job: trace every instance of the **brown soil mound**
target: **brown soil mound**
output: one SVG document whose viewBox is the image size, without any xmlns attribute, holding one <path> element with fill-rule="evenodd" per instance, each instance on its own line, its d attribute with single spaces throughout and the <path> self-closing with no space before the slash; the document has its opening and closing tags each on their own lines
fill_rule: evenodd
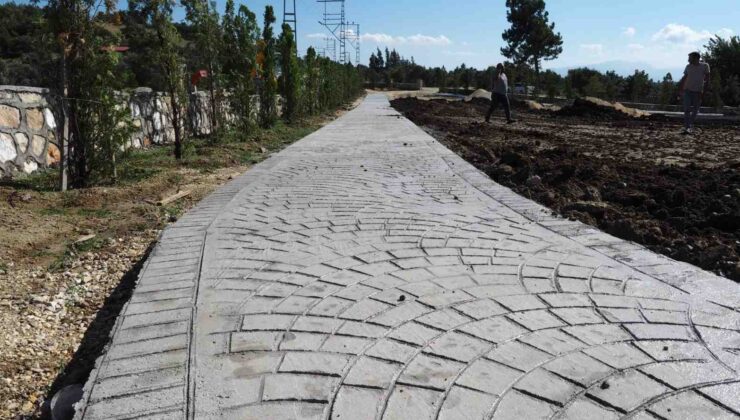
<svg viewBox="0 0 740 420">
<path fill-rule="evenodd" d="M 518 124 L 506 125 L 499 119 L 490 124 L 481 123 L 487 105 L 476 103 L 427 103 L 400 100 L 393 102 L 393 106 L 418 125 L 422 126 L 444 144 L 500 183 L 564 215 L 598 227 L 618 237 L 640 243 L 657 252 L 740 281 L 740 158 L 740 124 L 731 122 L 699 123 L 697 137 L 681 136 L 681 121 L 661 121 L 639 118 L 556 117 L 549 113 L 522 110 L 517 112 Z"/>
<path fill-rule="evenodd" d="M 586 117 L 602 119 L 625 119 L 649 117 L 649 113 L 632 108 L 627 107 L 618 102 L 614 103 L 591 97 L 575 98 L 572 105 L 566 106 L 553 113 L 557 116 L 567 116 Z"/>
<path fill-rule="evenodd" d="M 487 107 L 490 106 L 490 102 L 492 93 L 483 89 L 479 89 L 464 98 L 464 102 L 471 103 L 481 106 L 482 105 Z M 531 100 L 522 100 L 510 97 L 511 106 L 516 109 L 524 109 L 536 111 L 547 109 L 541 103 Z"/>
</svg>

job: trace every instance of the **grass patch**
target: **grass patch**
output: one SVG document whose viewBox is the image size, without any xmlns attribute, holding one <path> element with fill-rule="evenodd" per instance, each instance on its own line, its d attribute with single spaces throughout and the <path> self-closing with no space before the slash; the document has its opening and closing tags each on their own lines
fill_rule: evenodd
<svg viewBox="0 0 740 420">
<path fill-rule="evenodd" d="M 107 218 L 112 217 L 113 213 L 110 209 L 97 209 L 83 208 L 79 208 L 76 213 L 82 216 L 86 217 L 103 218 Z"/>
<path fill-rule="evenodd" d="M 122 186 L 136 184 L 162 173 L 185 167 L 194 169 L 206 174 L 225 167 L 258 163 L 266 157 L 266 152 L 274 152 L 320 128 L 329 116 L 328 114 L 304 119 L 293 124 L 287 124 L 279 119 L 273 128 L 267 129 L 256 128 L 246 133 L 236 130 L 226 130 L 216 137 L 192 138 L 186 139 L 183 145 L 183 158 L 179 161 L 174 158 L 174 145 L 156 145 L 146 149 L 131 149 L 124 154 L 118 166 L 118 183 L 113 185 L 106 181 L 91 181 L 90 186 Z M 0 186 L 6 186 L 16 190 L 54 191 L 58 190 L 58 169 L 39 170 L 33 174 L 8 180 L 0 180 Z M 56 215 L 64 213 L 60 210 L 49 210 L 48 214 Z M 65 207 L 75 207 L 76 203 L 69 206 L 65 202 Z M 73 195 L 66 200 L 74 200 Z"/>
<path fill-rule="evenodd" d="M 27 192 L 31 199 L 17 200 L 9 205 L 0 201 L 0 218 L 10 215 L 24 221 L 13 228 L 24 235 L 0 235 L 0 242 L 7 246 L 6 256 L 20 262 L 20 266 L 41 266 L 53 271 L 65 268 L 71 260 L 83 252 L 105 251 L 108 237 L 119 238 L 152 229 L 160 229 L 165 225 L 178 219 L 194 204 L 219 185 L 234 175 L 234 170 L 243 171 L 245 167 L 260 162 L 273 153 L 317 130 L 335 115 L 327 114 L 304 119 L 290 125 L 280 120 L 270 129 L 254 129 L 247 132 L 236 130 L 224 130 L 217 137 L 189 138 L 183 143 L 183 159 L 175 160 L 173 145 L 157 145 L 144 149 L 129 149 L 118 162 L 118 182 L 111 185 L 110 180 L 91 181 L 88 188 L 74 189 L 63 192 L 55 191 L 59 170 L 54 168 L 0 182 L 0 196 L 9 196 L 17 191 Z M 155 206 L 155 202 L 185 187 L 193 192 L 190 196 L 164 206 Z M 41 216 L 52 221 L 55 229 L 35 229 Z M 73 241 L 88 232 L 94 232 L 99 236 L 84 243 L 74 245 Z M 201 176 L 214 173 L 218 176 Z"/>
<path fill-rule="evenodd" d="M 68 241 L 63 252 L 54 259 L 48 268 L 51 271 L 61 270 L 80 253 L 89 252 L 94 252 L 103 248 L 107 242 L 105 238 L 97 236 L 84 242 L 76 243 L 72 241 Z M 41 252 L 48 254 L 45 250 Z"/>
</svg>

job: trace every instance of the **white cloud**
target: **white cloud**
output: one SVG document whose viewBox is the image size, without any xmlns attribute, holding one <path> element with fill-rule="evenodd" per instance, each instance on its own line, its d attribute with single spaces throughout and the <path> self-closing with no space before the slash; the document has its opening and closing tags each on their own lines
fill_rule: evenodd
<svg viewBox="0 0 740 420">
<path fill-rule="evenodd" d="M 380 33 L 374 34 L 371 33 L 361 34 L 361 40 L 364 42 L 370 42 L 378 44 L 390 44 L 394 43 L 394 37 L 389 35 Z"/>
<path fill-rule="evenodd" d="M 456 51 L 446 50 L 442 52 L 443 54 L 448 56 L 463 57 L 469 57 L 478 56 L 479 54 L 475 52 L 471 51 Z"/>
<path fill-rule="evenodd" d="M 580 47 L 584 52 L 593 56 L 602 56 L 604 53 L 604 48 L 602 44 L 581 44 Z"/>
<path fill-rule="evenodd" d="M 716 36 L 717 35 L 723 38 L 728 38 L 733 36 L 734 35 L 734 31 L 728 28 L 722 28 L 716 32 Z"/>
<path fill-rule="evenodd" d="M 706 30 L 697 31 L 687 26 L 679 24 L 671 23 L 662 28 L 662 29 L 653 35 L 652 39 L 655 41 L 659 41 L 676 44 L 690 45 L 705 41 L 713 36 L 713 34 Z"/>
<path fill-rule="evenodd" d="M 631 51 L 641 51 L 645 49 L 646 48 L 645 46 L 641 44 L 634 43 L 632 44 L 628 44 L 627 48 Z"/>
<path fill-rule="evenodd" d="M 622 34 L 628 37 L 631 37 L 635 36 L 636 32 L 636 29 L 633 27 L 627 27 L 623 30 Z"/>
<path fill-rule="evenodd" d="M 403 45 L 426 46 L 447 46 L 453 43 L 449 38 L 443 35 L 436 36 L 431 36 L 419 34 L 408 36 L 393 36 L 382 33 L 369 33 L 361 35 L 361 40 L 364 42 L 369 42 L 377 44 L 390 45 Z"/>
<path fill-rule="evenodd" d="M 308 38 L 313 39 L 322 39 L 328 36 L 322 33 L 312 33 L 305 36 Z"/>
</svg>

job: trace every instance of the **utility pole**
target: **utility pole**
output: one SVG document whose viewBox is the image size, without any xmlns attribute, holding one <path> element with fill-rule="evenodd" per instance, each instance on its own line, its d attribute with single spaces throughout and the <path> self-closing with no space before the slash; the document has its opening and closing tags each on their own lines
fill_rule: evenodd
<svg viewBox="0 0 740 420">
<path fill-rule="evenodd" d="M 298 54 L 298 44 L 297 23 L 296 0 L 284 0 L 283 3 L 283 23 L 290 25 L 293 32 L 296 51 Z"/>
</svg>

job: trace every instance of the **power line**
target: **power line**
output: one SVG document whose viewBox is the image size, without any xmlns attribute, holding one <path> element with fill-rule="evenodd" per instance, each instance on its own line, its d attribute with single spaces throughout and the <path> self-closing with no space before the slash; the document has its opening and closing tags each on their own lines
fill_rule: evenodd
<svg viewBox="0 0 740 420">
<path fill-rule="evenodd" d="M 355 49 L 355 60 L 357 65 L 360 61 L 360 27 L 358 23 L 352 22 L 347 22 L 345 10 L 345 0 L 317 0 L 318 3 L 323 3 L 324 7 L 323 16 L 319 23 L 329 31 L 338 45 L 338 58 L 335 51 L 333 59 L 343 64 L 351 62 L 351 54 L 348 48 Z M 327 40 L 327 55 L 329 49 Z"/>
</svg>

